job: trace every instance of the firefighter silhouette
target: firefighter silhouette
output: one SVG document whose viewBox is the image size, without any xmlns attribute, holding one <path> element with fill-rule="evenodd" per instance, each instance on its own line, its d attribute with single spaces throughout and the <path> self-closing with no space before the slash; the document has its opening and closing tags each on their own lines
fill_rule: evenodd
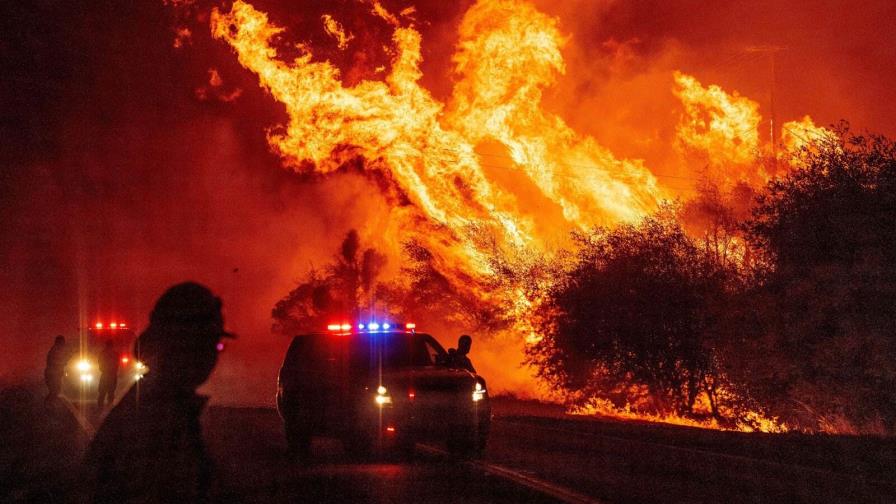
<svg viewBox="0 0 896 504">
<path fill-rule="evenodd" d="M 100 410 L 104 407 L 107 401 L 110 405 L 114 402 L 115 392 L 117 386 L 119 363 L 119 357 L 111 340 L 107 340 L 99 356 L 99 365 L 100 377 L 98 387 L 98 396 L 97 403 Z"/>
<path fill-rule="evenodd" d="M 471 361 L 468 357 L 468 354 L 471 348 L 472 340 L 471 336 L 467 335 L 462 335 L 458 340 L 457 348 L 452 348 L 448 350 L 448 355 L 446 361 L 448 367 L 459 369 L 465 369 L 471 372 L 475 373 L 475 369 Z"/>
<path fill-rule="evenodd" d="M 45 383 L 48 389 L 48 393 L 47 400 L 52 400 L 57 398 L 61 392 L 62 382 L 65 372 L 65 367 L 73 355 L 73 351 L 66 343 L 64 336 L 59 335 L 55 337 L 54 343 L 47 355 L 46 360 L 46 366 L 44 374 L 45 379 Z"/>
<path fill-rule="evenodd" d="M 209 378 L 217 362 L 220 338 L 234 336 L 224 331 L 220 300 L 204 286 L 187 282 L 170 287 L 158 300 L 150 316 L 150 325 L 139 337 L 135 346 L 135 355 L 146 364 L 147 373 L 135 383 L 108 415 L 90 445 L 86 458 L 91 497 L 94 502 L 208 502 L 211 477 L 211 462 L 202 439 L 200 417 L 207 398 L 196 394 L 196 389 Z"/>
</svg>

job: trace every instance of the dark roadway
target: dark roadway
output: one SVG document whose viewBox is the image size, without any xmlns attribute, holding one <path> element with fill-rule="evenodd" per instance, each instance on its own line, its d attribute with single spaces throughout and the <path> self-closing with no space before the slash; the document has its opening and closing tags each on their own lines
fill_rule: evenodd
<svg viewBox="0 0 896 504">
<path fill-rule="evenodd" d="M 268 502 L 286 501 L 301 495 L 310 501 L 391 502 L 679 502 L 733 503 L 788 502 L 896 502 L 896 488 L 892 478 L 896 471 L 896 448 L 891 440 L 805 436 L 771 436 L 569 418 L 553 412 L 550 416 L 513 413 L 499 403 L 490 441 L 483 460 L 473 464 L 451 459 L 425 446 L 418 446 L 416 459 L 410 464 L 385 463 L 365 464 L 345 460 L 339 442 L 322 439 L 314 441 L 315 465 L 304 467 L 286 463 L 282 455 L 285 448 L 278 417 L 273 410 L 212 408 L 205 419 L 211 449 L 219 462 L 222 496 Z"/>
<path fill-rule="evenodd" d="M 471 465 L 452 460 L 447 456 L 419 449 L 413 460 L 408 462 L 360 462 L 347 459 L 338 440 L 316 439 L 313 445 L 314 462 L 307 465 L 288 462 L 284 456 L 285 447 L 279 418 L 274 410 L 211 408 L 206 416 L 206 431 L 210 450 L 218 465 L 218 500 L 225 502 L 358 502 L 382 503 L 453 502 L 477 503 L 557 502 L 548 496 L 503 478 L 491 475 Z"/>
<path fill-rule="evenodd" d="M 209 407 L 204 417 L 204 429 L 209 449 L 217 464 L 215 502 L 371 502 L 375 503 L 426 502 L 703 502 L 707 503 L 852 502 L 896 502 L 896 442 L 893 438 L 750 434 L 566 416 L 559 408 L 498 397 L 494 404 L 495 418 L 490 442 L 481 462 L 458 461 L 440 451 L 438 445 L 419 445 L 413 461 L 358 462 L 346 458 L 337 440 L 315 439 L 313 464 L 303 465 L 287 461 L 279 417 L 272 408 Z M 78 460 L 89 435 L 68 415 L 56 410 L 54 418 L 24 390 L 11 394 L 6 390 L 3 397 L 3 418 L 0 445 L 0 502 L 76 502 Z"/>
</svg>

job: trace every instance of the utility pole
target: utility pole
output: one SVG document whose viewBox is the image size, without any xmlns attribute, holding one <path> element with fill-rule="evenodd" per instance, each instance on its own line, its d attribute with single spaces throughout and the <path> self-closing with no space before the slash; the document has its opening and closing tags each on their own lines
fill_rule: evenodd
<svg viewBox="0 0 896 504">
<path fill-rule="evenodd" d="M 776 171 L 777 167 L 777 149 L 779 140 L 776 125 L 777 124 L 775 91 L 777 82 L 777 55 L 779 52 L 788 49 L 784 46 L 770 45 L 760 45 L 756 46 L 749 46 L 744 50 L 749 53 L 756 53 L 767 54 L 770 56 L 771 70 L 769 89 L 770 121 L 769 119 L 770 149 L 773 167 Z"/>
<path fill-rule="evenodd" d="M 776 123 L 775 94 L 777 75 L 777 50 L 775 50 L 770 53 L 771 61 L 771 73 L 770 94 L 769 98 L 770 106 L 770 134 L 772 154 L 772 158 L 776 169 L 777 159 L 777 147 L 778 141 L 776 133 Z"/>
</svg>

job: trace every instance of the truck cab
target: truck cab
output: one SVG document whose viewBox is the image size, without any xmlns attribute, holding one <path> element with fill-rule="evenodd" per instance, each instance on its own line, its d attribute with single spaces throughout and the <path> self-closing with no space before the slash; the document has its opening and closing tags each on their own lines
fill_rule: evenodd
<svg viewBox="0 0 896 504">
<path fill-rule="evenodd" d="M 146 373 L 146 367 L 134 355 L 135 332 L 126 322 L 97 322 L 88 328 L 86 336 L 80 342 L 78 350 L 67 364 L 63 384 L 63 393 L 72 400 L 92 400 L 96 399 L 98 382 L 100 377 L 99 358 L 107 341 L 111 341 L 115 350 L 119 357 L 118 375 L 119 379 L 119 390 L 128 388 L 132 382 L 139 380 Z"/>
</svg>

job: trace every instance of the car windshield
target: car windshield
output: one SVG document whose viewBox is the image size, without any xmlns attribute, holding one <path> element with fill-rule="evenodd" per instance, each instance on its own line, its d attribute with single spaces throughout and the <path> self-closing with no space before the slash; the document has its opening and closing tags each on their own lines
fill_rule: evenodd
<svg viewBox="0 0 896 504">
<path fill-rule="evenodd" d="M 361 368 L 365 366 L 372 368 L 377 367 L 381 363 L 384 368 L 431 366 L 434 362 L 426 348 L 422 335 L 412 334 L 358 334 L 350 337 L 350 362 L 353 367 Z"/>
<path fill-rule="evenodd" d="M 351 370 L 385 369 L 432 366 L 436 364 L 437 357 L 445 351 L 431 336 L 415 333 L 363 333 L 350 335 L 322 334 L 305 335 L 296 337 L 287 360 L 292 364 L 298 364 L 307 369 L 328 367 L 337 362 L 347 363 Z"/>
</svg>

